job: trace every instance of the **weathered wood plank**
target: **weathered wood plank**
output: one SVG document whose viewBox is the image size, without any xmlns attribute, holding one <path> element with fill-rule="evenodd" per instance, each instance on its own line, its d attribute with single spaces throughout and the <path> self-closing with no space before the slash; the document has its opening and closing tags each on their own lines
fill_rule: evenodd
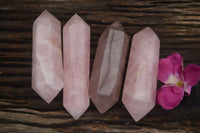
<svg viewBox="0 0 200 133">
<path fill-rule="evenodd" d="M 74 13 L 78 13 L 91 27 L 91 68 L 93 63 L 99 37 L 107 25 L 109 25 L 116 20 L 120 20 L 131 38 L 133 34 L 145 27 L 149 26 L 153 28 L 160 38 L 161 42 L 161 52 L 160 56 L 164 57 L 173 52 L 178 52 L 183 56 L 185 66 L 191 63 L 200 64 L 200 1 L 186 0 L 170 0 L 166 1 L 160 0 L 118 0 L 114 1 L 104 0 L 36 0 L 1 0 L 0 3 L 0 132 L 56 132 L 147 132 L 199 132 L 200 128 L 200 83 L 193 87 L 191 97 L 185 97 L 178 107 L 171 111 L 166 111 L 157 106 L 146 116 L 140 122 L 135 123 L 122 104 L 121 99 L 114 107 L 104 114 L 99 114 L 92 103 L 86 113 L 77 121 L 73 120 L 71 116 L 65 111 L 62 105 L 62 90 L 52 103 L 48 104 L 43 101 L 31 88 L 32 29 L 33 22 L 40 13 L 46 8 L 61 21 L 63 26 Z M 159 81 L 158 86 L 162 85 Z"/>
</svg>

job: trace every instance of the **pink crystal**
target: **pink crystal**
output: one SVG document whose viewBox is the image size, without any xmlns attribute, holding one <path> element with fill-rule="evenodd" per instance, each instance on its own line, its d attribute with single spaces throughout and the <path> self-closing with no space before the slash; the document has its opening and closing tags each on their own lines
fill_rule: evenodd
<svg viewBox="0 0 200 133">
<path fill-rule="evenodd" d="M 63 105 L 68 112 L 72 115 L 74 119 L 77 119 L 85 112 L 89 105 L 89 97 L 88 93 L 89 83 L 89 78 L 90 56 L 90 28 L 76 13 L 65 25 L 63 29 L 63 41 L 64 63 L 64 80 L 65 84 L 63 92 Z"/>
<path fill-rule="evenodd" d="M 119 99 L 119 97 L 121 86 L 125 63 L 127 52 L 129 40 L 128 36 L 124 30 L 121 24 L 117 21 L 108 27 L 106 29 L 103 33 L 99 39 L 99 41 L 95 59 L 94 62 L 91 79 L 89 93 L 92 101 L 99 111 L 99 112 L 103 113 L 105 112 L 115 104 Z"/>
<path fill-rule="evenodd" d="M 128 111 L 131 115 L 135 121 L 138 121 L 146 115 L 155 106 L 156 94 L 157 81 L 158 67 L 159 58 L 160 44 L 159 38 L 157 36 L 152 30 L 151 28 L 145 28 L 134 35 L 133 37 L 131 50 L 129 58 L 128 66 L 126 75 L 125 82 L 122 99 L 123 102 Z"/>
<path fill-rule="evenodd" d="M 32 51 L 33 49 L 32 56 L 32 88 L 48 103 L 49 103 L 53 100 L 63 87 L 64 86 L 63 79 L 62 57 L 61 48 L 61 22 L 46 10 L 42 12 L 42 14 L 34 21 L 33 28 L 33 46 Z"/>
</svg>

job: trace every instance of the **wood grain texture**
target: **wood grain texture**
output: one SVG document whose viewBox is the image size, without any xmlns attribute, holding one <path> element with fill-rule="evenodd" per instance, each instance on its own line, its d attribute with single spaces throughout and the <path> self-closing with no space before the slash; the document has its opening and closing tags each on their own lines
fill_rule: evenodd
<svg viewBox="0 0 200 133">
<path fill-rule="evenodd" d="M 45 103 L 31 88 L 31 70 L 32 32 L 32 26 L 33 22 L 36 18 L 44 9 L 48 10 L 60 20 L 63 26 L 71 16 L 75 13 L 79 14 L 91 27 L 91 68 L 92 66 L 99 37 L 107 25 L 109 25 L 116 20 L 120 20 L 131 38 L 133 34 L 145 27 L 149 26 L 159 35 L 161 42 L 161 58 L 166 56 L 174 52 L 179 52 L 183 57 L 185 66 L 191 63 L 195 63 L 200 65 L 200 2 L 196 0 L 126 0 L 122 1 L 118 0 L 113 1 L 105 0 L 36 0 L 1 0 L 0 3 L 0 132 L 4 133 L 7 132 L 42 132 L 46 132 L 50 133 L 59 132 L 184 132 L 200 132 L 200 83 L 193 87 L 191 96 L 184 98 L 180 105 L 173 110 L 169 111 L 165 111 L 161 107 L 157 106 L 146 116 L 136 124 L 128 113 L 120 100 L 117 104 L 104 114 L 99 114 L 92 103 L 87 111 L 79 120 L 75 121 L 64 109 L 62 105 L 62 90 L 59 94 L 50 104 Z M 158 82 L 158 87 L 162 84 Z"/>
</svg>

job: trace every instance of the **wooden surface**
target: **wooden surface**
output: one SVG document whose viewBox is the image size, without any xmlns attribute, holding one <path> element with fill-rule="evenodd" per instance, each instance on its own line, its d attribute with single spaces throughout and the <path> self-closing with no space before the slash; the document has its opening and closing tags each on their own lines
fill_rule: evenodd
<svg viewBox="0 0 200 133">
<path fill-rule="evenodd" d="M 87 111 L 79 120 L 75 121 L 64 109 L 62 105 L 62 91 L 51 104 L 45 103 L 31 88 L 31 71 L 32 31 L 32 25 L 34 20 L 44 9 L 48 10 L 60 20 L 63 26 L 74 13 L 78 13 L 91 27 L 91 68 L 93 63 L 98 39 L 101 34 L 107 25 L 111 24 L 114 20 L 120 20 L 131 38 L 133 34 L 145 27 L 149 26 L 159 35 L 161 42 L 161 57 L 165 57 L 173 52 L 178 52 L 183 56 L 185 66 L 191 63 L 195 63 L 200 65 L 200 3 L 198 0 L 194 1 L 186 0 L 161 0 L 155 1 L 137 0 L 133 1 L 129 0 L 125 1 L 93 0 L 41 0 L 37 1 L 33 0 L 1 0 L 0 3 L 0 132 L 4 133 L 11 132 L 42 132 L 98 132 L 188 132 L 200 132 L 200 83 L 192 88 L 192 92 L 191 96 L 185 98 L 178 107 L 170 111 L 163 110 L 160 106 L 156 106 L 150 113 L 136 124 L 123 105 L 121 100 L 105 114 L 99 114 L 92 103 Z"/>
</svg>

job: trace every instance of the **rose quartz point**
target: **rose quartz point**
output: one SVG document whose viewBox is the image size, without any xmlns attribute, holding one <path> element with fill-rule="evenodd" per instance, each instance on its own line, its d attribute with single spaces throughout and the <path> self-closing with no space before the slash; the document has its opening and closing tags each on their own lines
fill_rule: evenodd
<svg viewBox="0 0 200 133">
<path fill-rule="evenodd" d="M 41 15 L 34 21 L 33 28 L 33 36 L 32 57 L 32 88 L 48 103 L 50 103 L 62 89 L 64 85 L 63 78 L 62 56 L 61 49 L 61 22 L 46 10 L 41 13 Z"/>
<path fill-rule="evenodd" d="M 64 84 L 65 82 L 63 93 L 63 105 L 68 112 L 72 115 L 74 119 L 78 119 L 87 109 L 89 106 L 89 97 L 88 93 L 89 85 L 89 80 L 90 58 L 90 27 L 85 23 L 83 19 L 81 19 L 76 13 L 65 25 L 63 29 L 63 39 L 64 61 Z"/>
<path fill-rule="evenodd" d="M 123 92 L 122 101 L 124 104 L 126 108 L 131 115 L 135 121 L 139 121 L 142 118 L 149 112 L 152 110 L 155 105 L 156 95 L 157 79 L 158 69 L 159 55 L 160 47 L 160 43 L 159 39 L 156 34 L 155 34 L 151 28 L 148 27 L 144 29 L 135 34 L 133 37 L 130 55 L 129 58 L 128 66 L 126 75 L 124 88 Z"/>
<path fill-rule="evenodd" d="M 104 113 L 105 112 L 113 106 L 119 99 L 120 92 L 123 74 L 124 73 L 125 59 L 126 61 L 128 47 L 129 39 L 120 22 L 116 21 L 111 25 L 104 31 L 99 39 L 97 50 L 94 62 L 91 79 L 90 83 L 89 94 L 94 104 L 100 113 Z"/>
</svg>

